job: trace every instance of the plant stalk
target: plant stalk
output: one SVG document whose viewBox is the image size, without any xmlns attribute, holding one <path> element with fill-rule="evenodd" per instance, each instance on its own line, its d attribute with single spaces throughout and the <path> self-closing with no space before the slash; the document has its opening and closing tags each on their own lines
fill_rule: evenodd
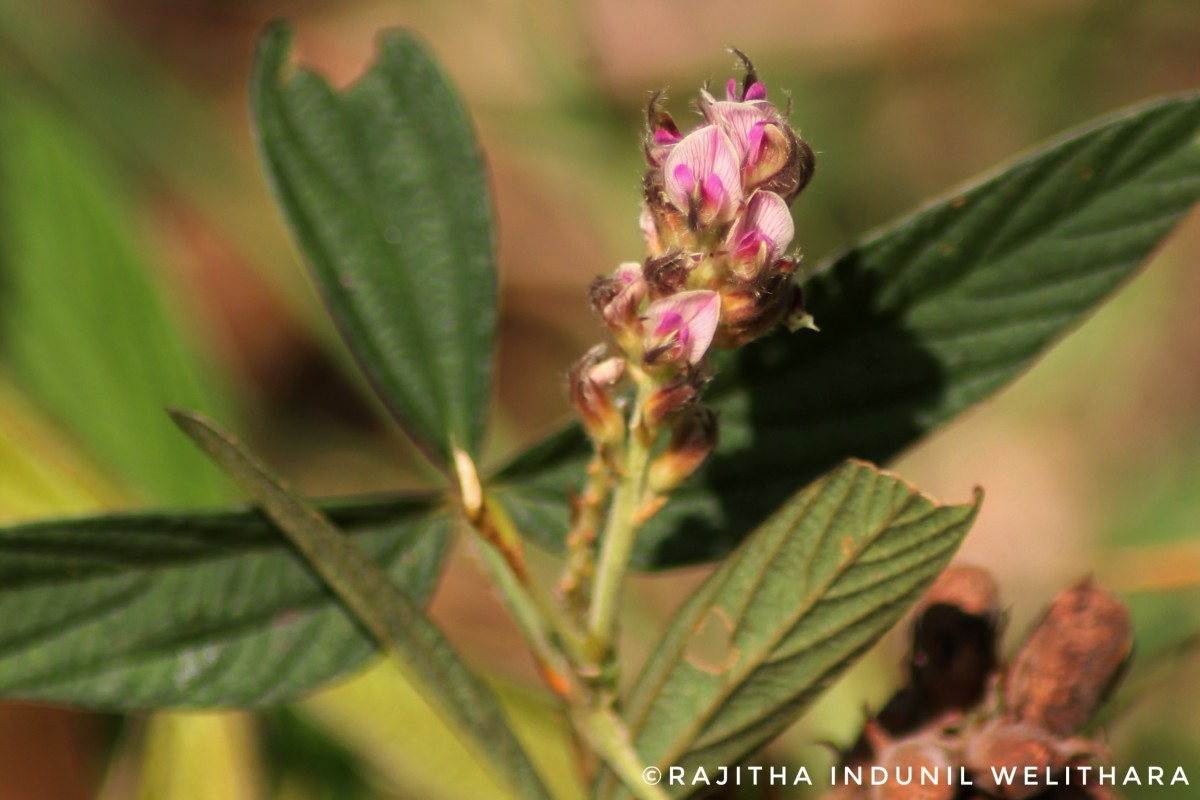
<svg viewBox="0 0 1200 800">
<path fill-rule="evenodd" d="M 623 722 L 612 709 L 611 702 L 604 702 L 582 711 L 578 726 L 584 731 L 595 750 L 619 778 L 632 795 L 641 800 L 668 800 L 669 795 L 655 783 L 647 783 L 646 772 L 652 766 L 641 761 L 632 744 L 628 730 Z"/>
<path fill-rule="evenodd" d="M 640 412 L 652 389 L 651 381 L 641 380 L 630 420 L 626 446 L 620 468 L 619 481 L 608 516 L 596 570 L 588 619 L 588 642 L 589 652 L 597 664 L 607 659 L 612 651 L 620 602 L 620 595 L 635 541 L 638 527 L 637 509 L 644 493 L 651 446 L 650 438 L 643 429 Z"/>
</svg>

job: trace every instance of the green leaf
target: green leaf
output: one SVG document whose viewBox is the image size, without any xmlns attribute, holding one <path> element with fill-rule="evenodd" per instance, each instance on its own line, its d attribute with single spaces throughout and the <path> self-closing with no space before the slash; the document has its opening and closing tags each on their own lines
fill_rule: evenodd
<svg viewBox="0 0 1200 800">
<path fill-rule="evenodd" d="M 330 523 L 319 510 L 296 494 L 237 440 L 202 416 L 173 410 L 172 417 L 183 431 L 260 504 L 263 510 L 360 623 L 392 655 L 459 736 L 515 795 L 524 798 L 550 798 L 549 794 L 507 722 L 496 696 L 462 661 L 436 625 L 424 615 L 417 603 L 391 580 L 381 566 Z"/>
<path fill-rule="evenodd" d="M 301 245 L 329 309 L 356 359 L 385 403 L 418 444 L 437 461 L 448 464 L 454 446 L 476 457 L 484 434 L 489 393 L 497 295 L 488 193 L 481 159 L 468 118 L 459 99 L 423 44 L 407 33 L 387 33 L 381 40 L 379 57 L 368 73 L 344 93 L 335 93 L 324 80 L 307 70 L 282 78 L 290 39 L 288 28 L 277 24 L 266 31 L 259 45 L 252 88 L 260 152 L 276 194 Z"/>
<path fill-rule="evenodd" d="M 1200 95 L 1189 95 L 1153 103 L 1072 135 L 864 239 L 806 284 L 807 302 L 822 332 L 779 333 L 717 361 L 718 374 L 708 397 L 720 416 L 720 443 L 706 466 L 641 533 L 634 564 L 644 570 L 715 559 L 733 547 L 788 495 L 851 456 L 884 463 L 929 432 L 1001 389 L 1128 279 L 1200 197 Z M 588 445 L 577 429 L 568 429 L 535 446 L 494 477 L 492 490 L 521 529 L 552 549 L 560 549 L 568 518 L 559 500 L 569 486 L 580 487 Z"/>
<path fill-rule="evenodd" d="M 181 440 L 161 413 L 162 405 L 181 402 L 218 411 L 223 404 L 218 390 L 199 367 L 180 328 L 178 310 L 171 307 L 138 245 L 130 194 L 97 148 L 58 112 L 30 97 L 6 94 L 0 106 L 0 285 L 0 363 L 40 407 L 71 433 L 97 462 L 111 468 L 123 485 L 161 502 L 198 504 L 219 501 L 225 488 L 207 463 Z"/>
<path fill-rule="evenodd" d="M 136 513 L 39 522 L 0 529 L 0 697 L 119 709 L 270 706 L 293 698 L 360 666 L 377 650 L 369 636 L 347 618 L 335 600 L 267 520 L 255 510 L 227 512 Z M 453 530 L 450 518 L 429 500 L 399 499 L 386 502 L 338 502 L 324 506 L 330 517 L 422 603 L 431 596 Z"/>
<path fill-rule="evenodd" d="M 632 690 L 624 712 L 639 754 L 649 764 L 684 767 L 688 776 L 698 767 L 730 766 L 781 732 L 817 695 L 891 627 L 948 562 L 972 524 L 979 503 L 941 507 L 895 477 L 860 462 L 848 462 L 794 497 L 724 562 L 681 607 Z M 607 775 L 597 796 L 624 795 Z"/>
</svg>

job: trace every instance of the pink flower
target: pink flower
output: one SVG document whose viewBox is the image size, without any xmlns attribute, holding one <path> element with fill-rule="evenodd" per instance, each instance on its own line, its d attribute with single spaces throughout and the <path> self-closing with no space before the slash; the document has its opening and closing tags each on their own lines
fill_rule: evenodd
<svg viewBox="0 0 1200 800">
<path fill-rule="evenodd" d="M 664 191 L 674 206 L 688 216 L 689 223 L 694 229 L 725 224 L 731 221 L 736 213 L 743 196 L 740 161 L 738 154 L 728 136 L 716 126 L 708 125 L 693 131 L 672 147 L 663 166 Z"/>
<path fill-rule="evenodd" d="M 732 228 L 726 241 L 726 248 L 730 251 L 731 269 L 743 280 L 752 280 L 765 265 L 774 263 L 791 242 L 794 235 L 794 225 L 786 202 L 773 192 L 757 191 L 751 197 L 743 214 Z"/>
<path fill-rule="evenodd" d="M 720 296 L 714 291 L 699 290 L 679 293 L 650 303 L 645 316 L 645 356 L 648 363 L 682 360 L 694 365 L 701 360 L 711 344 L 720 318 Z"/>
<path fill-rule="evenodd" d="M 789 202 L 811 177 L 812 159 L 811 150 L 787 124 L 779 109 L 767 100 L 765 87 L 757 81 L 744 82 L 741 87 L 732 78 L 726 86 L 726 101 L 719 101 L 706 91 L 701 92 L 700 107 L 707 122 L 720 128 L 730 139 L 738 156 L 744 193 L 759 187 L 774 191 Z"/>
</svg>

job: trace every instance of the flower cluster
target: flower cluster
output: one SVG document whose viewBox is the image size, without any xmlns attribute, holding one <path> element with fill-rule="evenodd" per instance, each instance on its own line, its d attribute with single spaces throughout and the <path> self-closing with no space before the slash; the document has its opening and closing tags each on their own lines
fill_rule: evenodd
<svg viewBox="0 0 1200 800">
<path fill-rule="evenodd" d="M 641 221 L 646 253 L 643 263 L 628 263 L 592 284 L 591 302 L 612 332 L 621 353 L 614 361 L 593 352 L 578 365 L 572 377 L 573 398 L 594 441 L 616 443 L 622 422 L 605 391 L 624 376 L 641 377 L 658 388 L 643 406 L 643 423 L 651 428 L 692 408 L 708 375 L 706 355 L 711 347 L 736 347 L 759 336 L 783 320 L 792 330 L 812 323 L 803 308 L 802 294 L 794 279 L 797 257 L 789 252 L 794 233 L 789 204 L 810 181 L 814 167 L 813 151 L 787 123 L 787 114 L 771 103 L 749 60 L 737 52 L 746 71 L 742 82 L 730 79 L 720 101 L 705 87 L 696 104 L 704 123 L 684 135 L 661 105 L 662 93 L 653 95 L 648 105 L 644 151 L 648 164 Z"/>
<path fill-rule="evenodd" d="M 601 345 L 589 351 L 574 367 L 569 378 L 572 401 L 595 450 L 584 489 L 576 495 L 561 595 L 578 619 L 584 612 L 596 567 L 593 556 L 605 505 L 614 498 L 604 537 L 609 558 L 628 558 L 628 537 L 666 502 L 667 495 L 702 464 L 716 445 L 717 421 L 713 412 L 698 402 L 711 371 L 708 355 L 712 347 L 733 348 L 756 338 L 783 320 L 793 330 L 810 324 L 796 280 L 797 256 L 789 250 L 795 232 L 788 206 L 813 176 L 814 152 L 786 122 L 787 114 L 771 103 L 749 60 L 738 52 L 746 73 L 740 84 L 731 78 L 720 101 L 705 87 L 696 104 L 704 122 L 684 135 L 661 105 L 661 92 L 650 97 L 644 151 L 648 165 L 640 223 L 645 243 L 644 261 L 623 264 L 591 285 L 591 303 L 615 339 L 616 353 Z M 621 384 L 632 384 L 637 392 L 631 404 L 619 396 Z"/>
</svg>

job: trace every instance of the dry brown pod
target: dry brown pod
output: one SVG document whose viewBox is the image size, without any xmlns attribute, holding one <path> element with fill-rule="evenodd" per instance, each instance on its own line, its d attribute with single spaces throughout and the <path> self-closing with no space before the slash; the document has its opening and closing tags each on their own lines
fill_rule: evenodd
<svg viewBox="0 0 1200 800">
<path fill-rule="evenodd" d="M 974 783 L 992 795 L 1007 800 L 1027 800 L 1044 794 L 1047 775 L 1061 775 L 1064 769 L 1096 754 L 1101 748 L 1089 741 L 1078 738 L 1063 739 L 1027 722 L 998 718 L 987 721 L 979 728 L 964 734 L 963 763 L 972 776 Z"/>
<path fill-rule="evenodd" d="M 1083 728 L 1115 683 L 1132 650 L 1133 636 L 1130 616 L 1124 604 L 1089 577 L 1060 593 L 1019 650 L 1008 671 L 1004 692 L 1005 715 L 1040 727 L 1057 736 L 1070 736 Z"/>
<path fill-rule="evenodd" d="M 930 589 L 918 603 L 913 625 L 910 664 L 911 684 L 921 697 L 926 719 L 951 711 L 965 711 L 982 700 L 990 676 L 997 667 L 996 642 L 1000 616 L 999 589 L 992 575 L 982 568 L 956 565 L 945 570 Z"/>
<path fill-rule="evenodd" d="M 951 800 L 957 793 L 957 761 L 950 747 L 940 736 L 940 726 L 934 726 L 920 734 L 892 740 L 875 722 L 867 724 L 864 732 L 876 755 L 874 766 L 883 770 L 887 777 L 886 782 L 872 785 L 870 794 L 871 800 Z"/>
</svg>

